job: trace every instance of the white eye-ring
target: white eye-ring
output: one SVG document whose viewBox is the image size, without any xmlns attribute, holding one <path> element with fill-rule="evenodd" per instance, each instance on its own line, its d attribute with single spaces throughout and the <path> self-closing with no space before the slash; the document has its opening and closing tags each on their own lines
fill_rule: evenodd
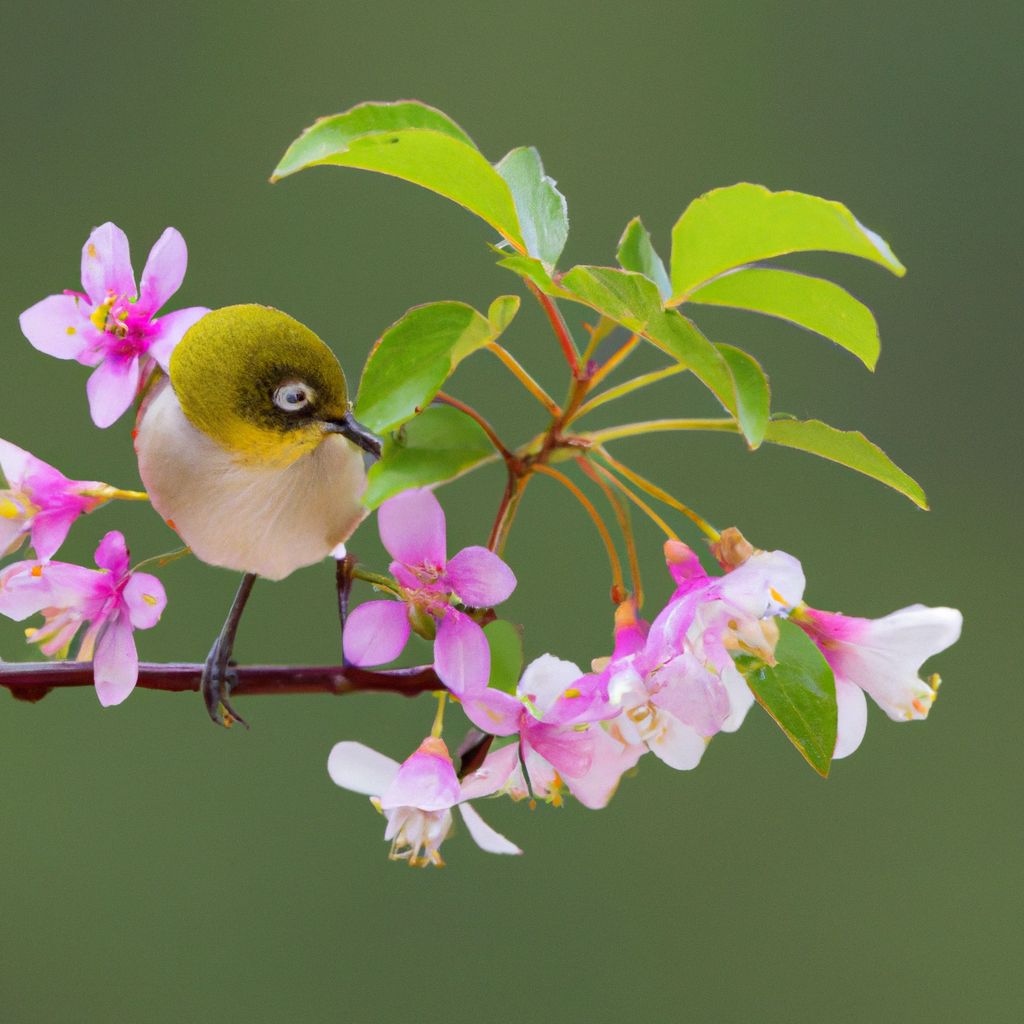
<svg viewBox="0 0 1024 1024">
<path fill-rule="evenodd" d="M 280 409 L 286 412 L 295 412 L 300 411 L 310 405 L 314 398 L 314 392 L 309 386 L 300 382 L 290 382 L 281 385 L 275 391 L 273 397 L 274 404 Z"/>
</svg>

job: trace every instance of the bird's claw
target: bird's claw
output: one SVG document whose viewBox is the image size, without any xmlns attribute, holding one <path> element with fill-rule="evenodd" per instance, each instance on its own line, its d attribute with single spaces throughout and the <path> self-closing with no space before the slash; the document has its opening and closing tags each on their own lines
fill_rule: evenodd
<svg viewBox="0 0 1024 1024">
<path fill-rule="evenodd" d="M 229 728 L 236 721 L 248 729 L 248 724 L 233 708 L 229 699 L 231 691 L 237 681 L 237 672 L 228 652 L 222 652 L 221 645 L 218 640 L 205 663 L 201 680 L 201 690 L 208 713 L 215 724 Z"/>
</svg>

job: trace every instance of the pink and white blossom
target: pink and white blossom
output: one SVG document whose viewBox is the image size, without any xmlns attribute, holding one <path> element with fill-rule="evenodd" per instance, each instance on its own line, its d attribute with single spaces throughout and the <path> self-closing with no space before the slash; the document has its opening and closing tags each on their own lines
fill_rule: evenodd
<svg viewBox="0 0 1024 1024">
<path fill-rule="evenodd" d="M 490 608 L 504 601 L 517 585 L 514 574 L 502 559 L 484 547 L 470 546 L 447 559 L 445 515 L 435 495 L 428 489 L 412 489 L 387 500 L 378 509 L 378 526 L 382 542 L 393 559 L 389 569 L 401 588 L 403 601 L 367 601 L 352 611 L 345 625 L 344 648 L 347 661 L 360 666 L 384 664 L 400 656 L 411 633 L 410 614 L 437 624 L 434 652 L 436 672 L 454 693 L 487 686 L 490 669 L 490 651 L 482 629 L 471 616 L 451 605 L 454 599 L 471 608 Z"/>
<path fill-rule="evenodd" d="M 56 358 L 73 360 L 95 368 L 86 385 L 92 419 L 100 428 L 112 425 L 131 405 L 154 360 L 166 372 L 172 350 L 183 334 L 209 310 L 200 306 L 182 309 L 157 317 L 157 313 L 180 287 L 187 265 L 187 249 L 180 232 L 168 227 L 151 249 L 137 289 L 126 234 L 110 221 L 93 230 L 83 249 L 81 265 L 82 292 L 67 291 L 42 299 L 19 316 L 23 333 L 35 348 Z"/>
<path fill-rule="evenodd" d="M 895 721 L 907 721 L 926 718 L 937 693 L 938 677 L 922 680 L 919 673 L 924 661 L 955 643 L 961 633 L 962 615 L 958 610 L 945 607 L 931 608 L 918 603 L 873 620 L 803 607 L 792 618 L 814 640 L 834 672 L 838 710 L 838 734 L 834 757 L 842 758 L 855 751 L 863 739 L 867 724 L 866 692 Z"/>
<path fill-rule="evenodd" d="M 81 627 L 87 624 L 78 653 L 78 661 L 93 661 L 96 693 L 102 706 L 119 705 L 132 691 L 138 678 L 138 659 L 133 630 L 155 627 L 167 602 L 161 581 L 149 574 L 131 572 L 125 539 L 119 531 L 111 531 L 102 539 L 94 555 L 98 570 L 61 562 L 21 561 L 0 570 L 0 613 L 19 621 L 42 611 L 45 625 L 29 634 L 30 642 L 36 643 L 47 656 L 64 656 Z"/>
<path fill-rule="evenodd" d="M 66 538 L 72 524 L 78 516 L 91 512 L 117 493 L 114 488 L 101 482 L 70 480 L 53 467 L 6 440 L 0 439 L 0 475 L 6 480 L 7 489 L 0 489 L 0 557 L 14 553 L 28 537 L 38 558 L 46 562 L 54 555 Z"/>
<path fill-rule="evenodd" d="M 429 737 L 401 764 L 357 742 L 343 741 L 333 746 L 328 759 L 328 772 L 336 785 L 370 796 L 373 804 L 388 819 L 384 838 L 391 843 L 390 859 L 405 859 L 413 866 L 444 866 L 439 849 L 453 826 L 452 808 L 457 808 L 472 838 L 486 853 L 521 854 L 521 850 L 485 823 L 468 801 L 499 793 L 508 783 L 518 765 L 517 749 L 511 746 L 491 752 L 480 767 L 460 782 L 445 743 L 440 738 Z"/>
</svg>

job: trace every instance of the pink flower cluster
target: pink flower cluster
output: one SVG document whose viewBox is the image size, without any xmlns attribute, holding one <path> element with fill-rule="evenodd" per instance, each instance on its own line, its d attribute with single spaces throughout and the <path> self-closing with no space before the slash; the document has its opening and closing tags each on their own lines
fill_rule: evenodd
<svg viewBox="0 0 1024 1024">
<path fill-rule="evenodd" d="M 465 801 L 484 796 L 534 797 L 559 806 L 567 792 L 590 809 L 605 807 L 625 774 L 648 752 L 679 771 L 696 767 L 713 735 L 739 728 L 755 699 L 733 656 L 744 655 L 774 665 L 778 616 L 791 617 L 814 639 L 835 672 L 839 725 L 835 757 L 849 755 L 862 740 L 866 718 L 865 691 L 898 721 L 926 716 L 935 688 L 918 677 L 922 662 L 957 640 L 961 615 L 952 609 L 915 606 L 874 621 L 812 610 L 802 603 L 806 580 L 799 562 L 785 552 L 741 551 L 739 557 L 723 558 L 724 575 L 709 576 L 690 547 L 672 540 L 666 544 L 666 561 L 676 586 L 670 598 L 651 623 L 639 619 L 630 600 L 616 611 L 613 655 L 596 661 L 590 673 L 547 653 L 527 665 L 513 694 L 490 686 L 487 642 L 471 612 L 506 598 L 515 580 L 500 558 L 480 548 L 468 548 L 446 563 L 443 510 L 429 490 L 405 492 L 381 506 L 379 523 L 403 600 L 370 602 L 355 610 L 346 632 L 346 654 L 361 665 L 392 659 L 406 647 L 411 622 L 424 615 L 439 623 L 434 650 L 437 673 L 474 726 L 488 735 L 513 741 L 490 751 L 480 768 L 459 780 L 444 742 L 430 737 L 401 765 L 359 744 L 344 741 L 333 748 L 328 765 L 330 776 L 339 785 L 370 796 L 385 816 L 393 856 L 421 866 L 441 863 L 440 845 L 453 826 L 452 809 L 457 805 L 471 835 L 485 851 L 514 854 L 521 851 L 485 825 Z"/>
</svg>

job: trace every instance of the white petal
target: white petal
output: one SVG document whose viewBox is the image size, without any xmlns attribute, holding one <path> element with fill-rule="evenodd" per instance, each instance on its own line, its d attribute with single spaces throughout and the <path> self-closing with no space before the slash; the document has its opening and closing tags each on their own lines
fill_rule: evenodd
<svg viewBox="0 0 1024 1024">
<path fill-rule="evenodd" d="M 392 759 L 358 742 L 342 741 L 333 746 L 328 759 L 328 771 L 332 780 L 338 785 L 356 792 L 371 796 L 380 796 L 391 784 L 399 771 L 399 764 Z"/>
<path fill-rule="evenodd" d="M 543 718 L 544 714 L 557 699 L 584 674 L 575 664 L 546 653 L 533 661 L 527 666 L 518 685 L 517 691 L 519 696 L 529 698 L 539 718 Z"/>
<path fill-rule="evenodd" d="M 865 734 L 867 723 L 867 702 L 863 691 L 854 684 L 838 677 L 835 682 L 837 703 L 838 719 L 837 740 L 833 759 L 843 758 L 853 753 L 860 745 Z"/>
<path fill-rule="evenodd" d="M 499 854 L 521 854 L 522 850 L 517 847 L 506 838 L 489 826 L 468 803 L 459 805 L 459 810 L 470 834 L 475 841 L 484 851 Z"/>
</svg>

